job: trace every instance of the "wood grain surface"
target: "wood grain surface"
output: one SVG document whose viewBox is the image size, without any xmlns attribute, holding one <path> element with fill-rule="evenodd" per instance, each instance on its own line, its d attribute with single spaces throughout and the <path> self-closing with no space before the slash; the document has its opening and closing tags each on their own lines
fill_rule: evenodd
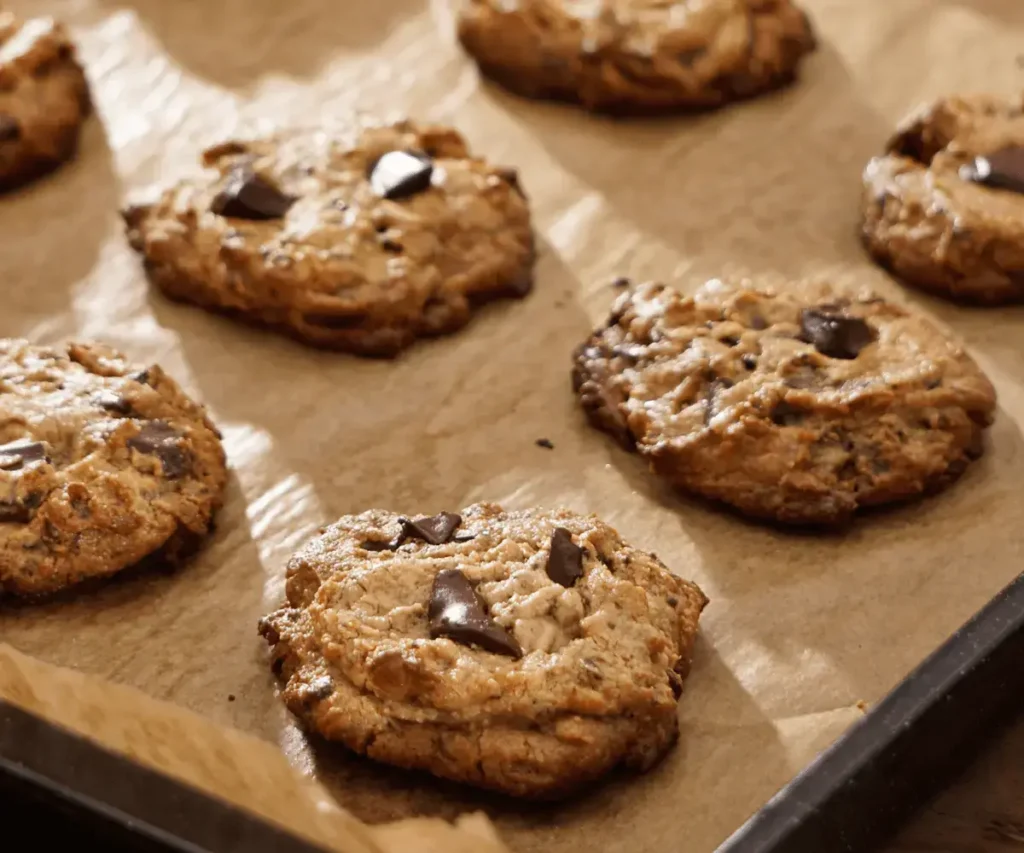
<svg viewBox="0 0 1024 853">
<path fill-rule="evenodd" d="M 906 827 L 886 849 L 884 853 L 1019 853 L 1024 850 L 1024 716 L 1010 730 L 995 740 L 952 787 Z"/>
</svg>

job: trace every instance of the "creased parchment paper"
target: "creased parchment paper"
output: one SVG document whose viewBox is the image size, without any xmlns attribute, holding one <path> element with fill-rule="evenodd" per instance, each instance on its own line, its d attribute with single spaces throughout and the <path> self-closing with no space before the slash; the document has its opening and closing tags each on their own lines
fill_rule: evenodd
<svg viewBox="0 0 1024 853">
<path fill-rule="evenodd" d="M 321 787 L 297 774 L 278 751 L 271 745 L 235 730 L 221 726 L 167 702 L 157 701 L 136 690 L 67 669 L 52 667 L 0 644 L 0 702 L 7 703 L 185 785 L 280 826 L 285 827 L 324 850 L 351 853 L 500 853 L 504 850 L 486 818 L 480 813 L 462 816 L 454 827 L 436 818 L 411 818 L 369 828 L 338 806 Z M 89 790 L 89 797 L 104 796 L 102 791 Z M 38 748 L 53 750 L 52 743 Z"/>
<path fill-rule="evenodd" d="M 28 654 L 135 686 L 275 743 L 358 817 L 374 822 L 415 814 L 445 815 L 482 807 L 517 852 L 710 850 L 860 716 L 857 701 L 875 702 L 1021 569 L 1024 538 L 1024 455 L 1019 423 L 1024 412 L 1024 314 L 1020 309 L 964 310 L 904 291 L 865 260 L 856 237 L 861 170 L 901 115 L 923 98 L 954 91 L 1012 92 L 1024 86 L 1024 3 L 1008 0 L 806 0 L 823 42 L 795 90 L 707 116 L 636 124 L 596 120 L 570 108 L 524 102 L 482 84 L 454 42 L 449 0 L 291 0 L 57 0 L 12 3 L 17 10 L 65 16 L 80 40 L 99 106 L 77 164 L 31 191 L 0 201 L 1 333 L 39 340 L 100 337 L 143 361 L 157 360 L 207 403 L 223 431 L 234 474 L 218 531 L 198 560 L 178 573 L 127 578 L 83 599 L 0 611 L 0 637 Z M 663 764 L 643 778 L 615 781 L 566 806 L 530 808 L 364 762 L 300 734 L 277 701 L 255 622 L 282 599 L 286 557 L 322 523 L 376 505 L 412 513 L 454 509 L 479 499 L 593 511 L 703 587 L 711 599 L 680 714 L 683 740 Z M 586 426 L 569 390 L 570 350 L 607 311 L 617 274 L 668 279 L 686 290 L 717 274 L 780 284 L 827 280 L 913 301 L 962 334 L 999 389 L 1001 407 L 986 458 L 942 497 L 862 519 L 844 535 L 793 535 L 754 525 L 670 492 L 649 477 L 641 462 Z M 192 166 L 198 146 L 243 128 L 338 119 L 355 107 L 452 121 L 491 159 L 518 166 L 532 202 L 540 243 L 536 293 L 524 302 L 490 306 L 464 334 L 418 346 L 396 362 L 369 362 L 308 349 L 152 295 L 123 239 L 115 209 L 123 193 Z"/>
</svg>

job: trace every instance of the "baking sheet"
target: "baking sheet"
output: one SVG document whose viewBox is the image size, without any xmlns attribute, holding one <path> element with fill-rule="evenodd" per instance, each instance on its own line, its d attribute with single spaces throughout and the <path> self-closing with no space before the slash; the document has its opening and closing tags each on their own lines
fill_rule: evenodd
<svg viewBox="0 0 1024 853">
<path fill-rule="evenodd" d="M 372 822 L 417 813 L 449 815 L 482 806 L 518 852 L 710 850 L 860 715 L 858 701 L 875 702 L 1018 572 L 1022 555 L 1024 455 L 1019 423 L 1024 415 L 1024 314 L 1020 309 L 966 310 L 904 292 L 864 259 L 856 238 L 860 170 L 901 115 L 923 98 L 952 91 L 1014 92 L 1023 86 L 1024 7 L 1014 0 L 806 0 L 823 42 L 792 91 L 703 117 L 632 124 L 595 119 L 569 108 L 521 101 L 483 84 L 453 41 L 449 0 L 377 0 L 368 4 L 325 0 L 23 0 L 8 5 L 25 13 L 53 12 L 72 23 L 93 83 L 99 115 L 88 127 L 79 161 L 52 180 L 0 203 L 1 333 L 46 342 L 72 337 L 104 339 L 142 361 L 157 360 L 209 405 L 224 434 L 234 473 L 217 534 L 197 561 L 179 573 L 125 578 L 86 598 L 0 611 L 0 638 L 29 654 L 129 684 L 281 745 L 295 765 L 316 776 L 356 815 Z M 370 764 L 300 735 L 276 699 L 255 621 L 281 601 L 286 557 L 322 523 L 374 505 L 411 513 L 453 509 L 482 498 L 516 506 L 543 504 L 596 512 L 710 594 L 693 673 L 680 707 L 684 739 L 664 763 L 644 778 L 614 781 L 569 806 L 528 808 Z M 712 275 L 748 276 L 765 283 L 829 281 L 913 301 L 961 333 L 998 387 L 1001 407 L 987 457 L 938 499 L 865 518 L 842 536 L 793 535 L 757 526 L 672 493 L 648 477 L 641 462 L 586 426 L 569 390 L 569 353 L 614 299 L 607 280 L 616 275 L 665 278 L 690 291 Z M 115 208 L 124 192 L 191 168 L 198 147 L 221 136 L 261 126 L 336 120 L 355 107 L 452 121 L 491 159 L 519 166 L 541 240 L 536 292 L 526 302 L 491 305 L 463 334 L 418 346 L 396 362 L 370 362 L 310 349 L 151 295 L 122 235 Z"/>
</svg>

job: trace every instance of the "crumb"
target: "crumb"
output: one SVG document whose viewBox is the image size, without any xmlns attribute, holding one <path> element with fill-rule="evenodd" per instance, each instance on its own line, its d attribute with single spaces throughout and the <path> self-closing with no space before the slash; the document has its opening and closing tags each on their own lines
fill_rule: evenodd
<svg viewBox="0 0 1024 853">
<path fill-rule="evenodd" d="M 539 447 L 547 449 L 554 449 L 554 445 L 549 439 L 545 438 L 541 438 L 536 440 L 535 444 Z"/>
<path fill-rule="evenodd" d="M 631 280 L 627 277 L 623 277 L 619 276 L 612 280 L 611 285 L 612 287 L 620 289 L 627 288 L 632 284 Z"/>
<path fill-rule="evenodd" d="M 236 700 L 236 696 L 233 694 L 228 694 L 227 698 L 229 702 L 233 702 Z"/>
<path fill-rule="evenodd" d="M 866 714 L 869 709 L 868 703 L 863 700 L 858 700 L 855 706 L 857 709 Z"/>
</svg>

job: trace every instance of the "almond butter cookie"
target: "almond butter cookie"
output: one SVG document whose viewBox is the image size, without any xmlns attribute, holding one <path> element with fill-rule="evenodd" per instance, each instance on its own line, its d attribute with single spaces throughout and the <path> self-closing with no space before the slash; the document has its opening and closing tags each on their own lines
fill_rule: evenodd
<svg viewBox="0 0 1024 853">
<path fill-rule="evenodd" d="M 188 398 L 160 367 L 131 365 L 119 352 L 97 345 L 72 344 L 62 347 L 38 347 L 21 340 L 0 340 L 0 591 L 29 597 L 53 593 L 87 579 L 112 575 L 154 554 L 172 561 L 189 553 L 209 530 L 226 482 L 225 457 L 218 434 L 201 407 Z"/>
<path fill-rule="evenodd" d="M 531 290 L 534 247 L 527 202 L 514 170 L 493 167 L 470 153 L 463 138 L 454 130 L 405 122 L 386 125 L 368 124 L 337 134 L 320 131 L 290 131 L 269 139 L 225 142 L 203 153 L 204 172 L 163 192 L 155 202 L 133 205 L 124 210 L 130 244 L 142 254 L 150 279 L 169 296 L 279 329 L 309 344 L 375 356 L 393 356 L 419 337 L 451 333 L 468 323 L 475 306 L 498 297 L 523 297 Z"/>
<path fill-rule="evenodd" d="M 596 518 L 565 511 L 506 511 L 494 504 L 478 504 L 462 511 L 411 520 L 380 510 L 341 518 L 293 558 L 288 567 L 287 606 L 262 620 L 260 631 L 273 646 L 273 666 L 284 682 L 283 699 L 307 728 L 374 759 L 522 797 L 560 798 L 620 765 L 642 770 L 652 766 L 678 738 L 677 705 L 705 597 L 695 585 L 670 573 L 655 556 L 626 545 L 616 531 Z"/>
<path fill-rule="evenodd" d="M 49 18 L 22 20 L 9 12 L 0 12 L 0 190 L 12 189 L 51 171 L 74 156 L 77 151 L 80 129 L 91 109 L 88 85 L 83 71 L 76 58 L 75 48 L 63 27 Z"/>
<path fill-rule="evenodd" d="M 594 111 L 631 114 L 655 113 L 713 108 L 788 84 L 794 80 L 803 57 L 815 48 L 815 38 L 807 16 L 790 0 L 711 0 L 668 2 L 661 0 L 462 0 L 458 29 L 461 42 L 485 75 L 512 91 L 530 97 L 574 101 Z"/>
<path fill-rule="evenodd" d="M 648 459 L 653 470 L 678 487 L 730 505 L 751 516 L 798 524 L 829 524 L 848 520 L 857 509 L 908 499 L 945 486 L 983 453 L 982 432 L 993 421 L 996 399 L 993 386 L 958 341 L 920 315 L 876 297 L 841 297 L 824 288 L 817 292 L 773 292 L 715 280 L 690 297 L 656 282 L 641 285 L 619 297 L 607 323 L 576 351 L 572 383 L 590 421 Z"/>
<path fill-rule="evenodd" d="M 888 145 L 885 154 L 870 161 L 864 173 L 862 240 L 876 260 L 904 281 L 922 289 L 957 300 L 994 305 L 1024 300 L 1024 98 L 1007 99 L 978 95 L 940 99 L 919 109 L 903 123 Z"/>
</svg>

